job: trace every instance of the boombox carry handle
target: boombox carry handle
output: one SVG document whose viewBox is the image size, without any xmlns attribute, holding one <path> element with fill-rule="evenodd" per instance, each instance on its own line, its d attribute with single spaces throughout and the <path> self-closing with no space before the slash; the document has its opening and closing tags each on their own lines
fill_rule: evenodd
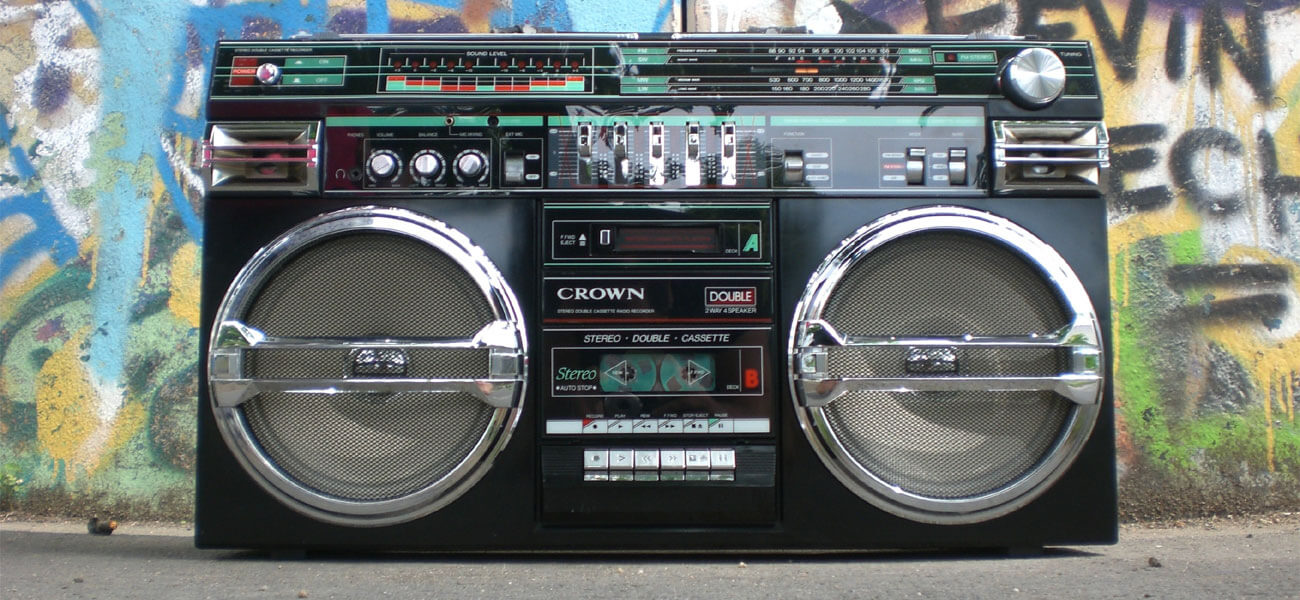
<svg viewBox="0 0 1300 600">
<path fill-rule="evenodd" d="M 1052 391 L 1079 405 L 1091 405 L 1099 402 L 1102 380 L 1099 343 L 1094 333 L 1096 327 L 1087 316 L 1078 316 L 1074 322 L 1051 334 L 1039 336 L 976 336 L 916 338 L 844 336 L 823 320 L 802 321 L 798 324 L 796 361 L 798 377 L 796 381 L 804 406 L 812 408 L 823 407 L 849 391 L 908 392 L 978 391 Z M 1064 350 L 1069 352 L 1069 368 L 1051 376 L 958 376 L 957 350 L 972 347 L 1020 347 Z M 829 367 L 831 348 L 906 348 L 904 369 L 909 375 L 901 377 L 831 376 Z"/>
<path fill-rule="evenodd" d="M 221 324 L 209 364 L 209 377 L 216 405 L 221 408 L 234 408 L 262 392 L 326 394 L 357 393 L 458 392 L 467 393 L 495 408 L 514 408 L 515 386 L 523 384 L 525 354 L 519 345 L 516 324 L 499 319 L 488 324 L 471 338 L 372 339 L 344 338 L 270 337 L 258 330 L 237 321 L 226 321 Z M 365 374 L 358 374 L 354 365 L 354 377 L 334 378 L 247 378 L 244 373 L 245 354 L 252 350 L 274 350 L 347 350 L 352 356 L 368 356 Z M 488 350 L 488 375 L 481 378 L 414 378 L 383 375 L 401 375 L 405 373 L 405 352 L 412 349 L 462 350 L 476 352 Z"/>
</svg>

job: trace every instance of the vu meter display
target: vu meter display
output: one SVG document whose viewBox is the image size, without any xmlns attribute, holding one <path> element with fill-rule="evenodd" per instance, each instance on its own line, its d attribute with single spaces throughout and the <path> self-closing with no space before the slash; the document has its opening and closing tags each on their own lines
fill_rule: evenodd
<svg viewBox="0 0 1300 600">
<path fill-rule="evenodd" d="M 595 51 L 591 48 L 550 49 L 531 47 L 526 51 L 507 47 L 471 48 L 439 47 L 426 49 L 416 48 L 385 49 L 381 55 L 381 92 L 460 93 L 521 93 L 526 94 L 589 93 L 593 91 L 592 76 L 595 72 Z"/>
</svg>

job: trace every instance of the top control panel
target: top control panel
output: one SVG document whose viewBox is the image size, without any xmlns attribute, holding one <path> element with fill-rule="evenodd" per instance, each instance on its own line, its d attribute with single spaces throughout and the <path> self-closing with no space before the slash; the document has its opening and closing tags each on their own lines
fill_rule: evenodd
<svg viewBox="0 0 1300 600">
<path fill-rule="evenodd" d="M 628 190 L 779 191 L 783 193 L 926 194 L 1014 193 L 1045 190 L 1096 193 L 1108 159 L 1097 77 L 1088 43 L 940 36 L 570 35 L 371 37 L 350 39 L 221 42 L 217 49 L 207 113 L 213 124 L 203 151 L 213 192 L 377 193 L 520 192 Z"/>
<path fill-rule="evenodd" d="M 979 39 L 950 36 L 911 37 L 865 36 L 629 35 L 617 36 L 444 36 L 445 41 L 388 38 L 279 42 L 221 42 L 213 71 L 212 98 L 418 96 L 470 98 L 486 96 L 537 99 L 571 96 L 595 100 L 606 98 L 800 97 L 935 98 L 1006 97 L 1027 108 L 1040 108 L 1060 98 L 1096 99 L 1100 95 L 1089 45 L 1082 42 L 1050 42 L 1019 39 Z"/>
</svg>

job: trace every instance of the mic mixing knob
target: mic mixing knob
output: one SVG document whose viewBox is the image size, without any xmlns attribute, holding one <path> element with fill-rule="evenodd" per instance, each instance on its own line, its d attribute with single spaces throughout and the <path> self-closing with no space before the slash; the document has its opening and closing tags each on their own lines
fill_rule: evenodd
<svg viewBox="0 0 1300 600">
<path fill-rule="evenodd" d="M 478 183 L 486 174 L 488 165 L 486 156 L 479 150 L 470 149 L 462 152 L 457 156 L 454 166 L 455 175 L 463 182 L 469 184 Z"/>
<path fill-rule="evenodd" d="M 443 169 L 443 159 L 437 152 L 430 150 L 427 150 L 417 153 L 411 162 L 411 168 L 414 175 L 419 178 L 431 182 L 436 180 L 441 176 Z"/>
<path fill-rule="evenodd" d="M 1003 93 L 1015 103 L 1025 108 L 1034 109 L 1043 108 L 1051 104 L 1060 97 L 1064 89 L 1066 73 L 1063 63 L 1056 53 L 1044 48 L 1028 48 L 1019 52 L 1005 62 L 999 75 L 999 85 Z"/>
<path fill-rule="evenodd" d="M 383 180 L 388 179 L 396 175 L 399 163 L 397 157 L 392 152 L 386 151 L 379 151 L 372 154 L 367 161 L 367 170 L 370 176 L 376 180 Z"/>
</svg>

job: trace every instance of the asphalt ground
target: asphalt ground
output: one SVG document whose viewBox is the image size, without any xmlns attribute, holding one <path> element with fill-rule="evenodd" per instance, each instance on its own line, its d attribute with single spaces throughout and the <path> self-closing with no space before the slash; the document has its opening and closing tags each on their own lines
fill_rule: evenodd
<svg viewBox="0 0 1300 600">
<path fill-rule="evenodd" d="M 7 600 L 65 598 L 213 599 L 448 598 L 735 598 L 747 600 L 789 598 L 1300 598 L 1300 515 L 1299 511 L 1184 522 L 1126 525 L 1116 546 L 1047 549 L 1037 556 L 928 552 L 809 555 L 730 555 L 694 556 L 315 554 L 293 560 L 255 552 L 194 549 L 189 528 L 180 524 L 124 523 L 110 536 L 88 534 L 85 522 L 10 520 L 0 521 L 0 597 Z"/>
</svg>

